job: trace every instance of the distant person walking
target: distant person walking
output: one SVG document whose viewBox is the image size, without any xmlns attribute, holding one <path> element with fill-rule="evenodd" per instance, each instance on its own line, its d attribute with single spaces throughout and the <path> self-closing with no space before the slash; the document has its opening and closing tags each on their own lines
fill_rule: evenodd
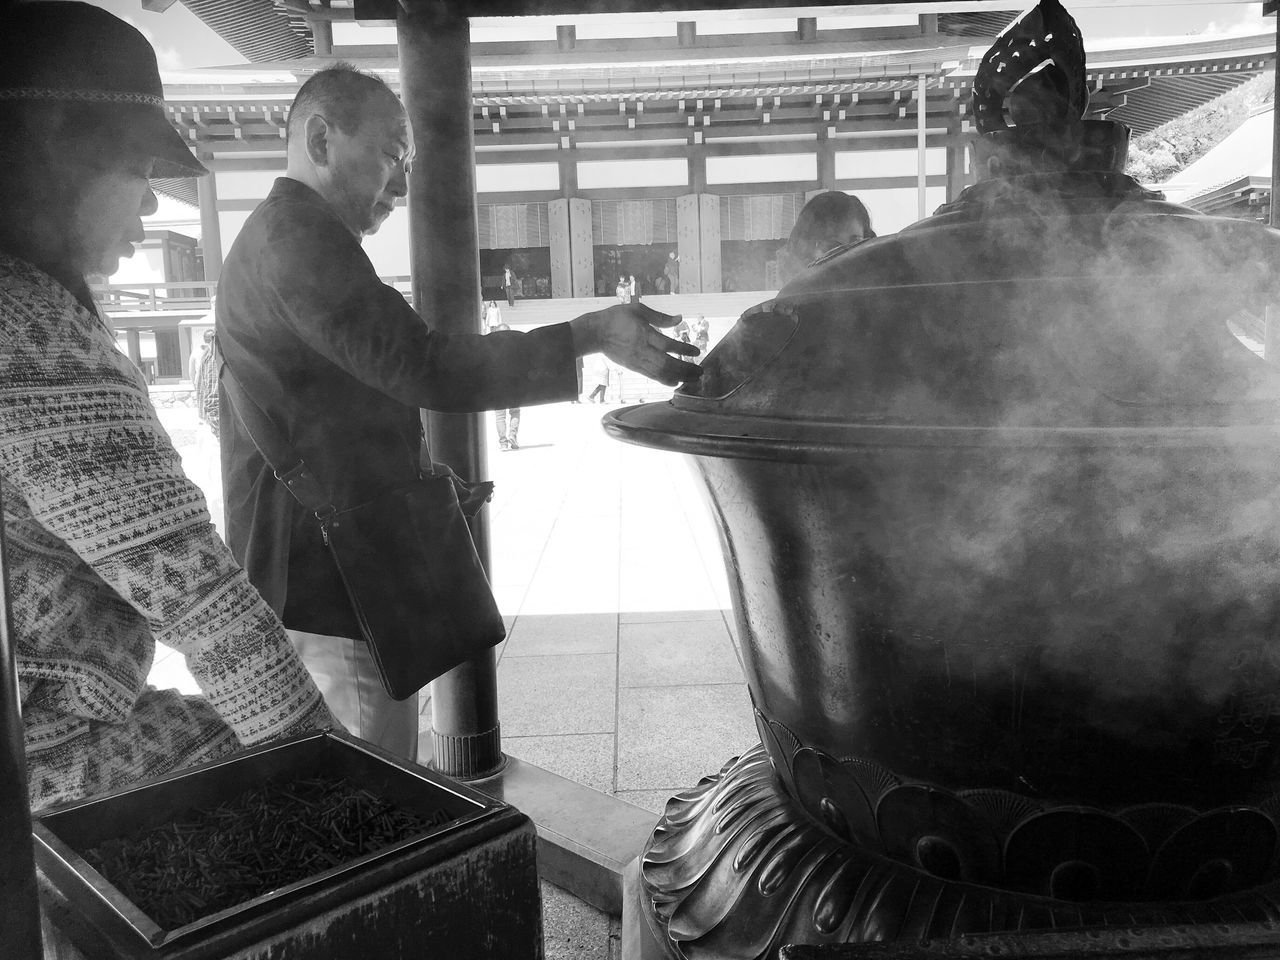
<svg viewBox="0 0 1280 960">
<path fill-rule="evenodd" d="M 219 434 L 219 405 L 218 400 L 219 368 L 218 359 L 214 343 L 214 330 L 207 330 L 204 336 L 205 348 L 193 377 L 193 385 L 198 419 L 207 425 L 215 439 Z"/>
<path fill-rule="evenodd" d="M 615 292 L 620 304 L 626 304 L 630 302 L 630 288 L 626 278 L 620 276 Z"/>
<path fill-rule="evenodd" d="M 204 330 L 200 340 L 190 355 L 188 363 L 188 376 L 194 386 L 196 382 L 200 365 L 209 352 L 214 333 L 213 328 Z"/>
<path fill-rule="evenodd" d="M 589 366 L 589 372 L 593 388 L 588 397 L 588 402 L 595 402 L 604 403 L 606 399 L 606 394 L 611 378 L 611 372 L 607 360 L 601 355 L 594 355 L 584 360 Z"/>
<path fill-rule="evenodd" d="M 702 353 L 699 357 L 706 352 L 709 344 L 709 323 L 703 315 L 697 315 L 690 325 L 692 336 L 692 342 Z"/>
<path fill-rule="evenodd" d="M 210 349 L 210 344 L 213 337 L 213 327 L 215 320 L 214 310 L 216 302 L 216 294 L 211 296 L 209 312 L 201 318 L 200 323 L 207 324 L 208 328 L 203 333 L 199 342 L 195 344 L 188 360 L 188 376 L 194 385 L 197 375 L 197 371 L 200 363 Z"/>
<path fill-rule="evenodd" d="M 629 277 L 629 302 L 638 302 L 640 298 L 640 294 L 635 275 L 632 273 Z"/>
<path fill-rule="evenodd" d="M 503 285 L 508 305 L 514 307 L 515 289 L 515 285 L 516 279 L 514 273 L 509 264 L 504 265 Z"/>
<path fill-rule="evenodd" d="M 679 260 L 676 252 L 669 252 L 668 259 L 664 267 L 664 275 L 666 279 L 668 293 L 675 294 L 679 292 Z"/>
<path fill-rule="evenodd" d="M 495 409 L 496 426 L 501 451 L 519 450 L 518 433 L 521 416 L 521 410 L 519 406 Z M 509 325 L 499 322 L 491 331 L 506 331 L 510 329 Z"/>
<path fill-rule="evenodd" d="M 488 333 L 498 329 L 500 325 L 506 328 L 502 321 L 502 316 L 500 308 L 495 300 L 489 300 L 485 306 L 483 315 L 484 327 L 484 332 Z"/>
<path fill-rule="evenodd" d="M 203 338 L 205 346 L 193 377 L 194 402 L 198 419 L 208 430 L 197 430 L 195 445 L 190 457 L 183 457 L 184 472 L 204 490 L 211 514 L 221 511 L 221 478 L 219 444 L 220 413 L 219 400 L 219 386 L 220 364 L 214 330 L 206 330 Z M 215 525 L 222 525 L 223 519 L 215 514 Z"/>
</svg>

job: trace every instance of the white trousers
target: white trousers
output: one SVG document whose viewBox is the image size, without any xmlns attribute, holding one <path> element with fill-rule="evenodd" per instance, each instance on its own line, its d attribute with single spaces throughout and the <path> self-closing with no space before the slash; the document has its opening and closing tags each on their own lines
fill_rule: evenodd
<svg viewBox="0 0 1280 960">
<path fill-rule="evenodd" d="M 398 756 L 416 762 L 418 757 L 419 698 L 416 694 L 402 701 L 393 700 L 386 692 L 366 643 L 352 639 L 288 630 L 292 643 L 320 690 L 328 707 L 349 732 Z"/>
</svg>

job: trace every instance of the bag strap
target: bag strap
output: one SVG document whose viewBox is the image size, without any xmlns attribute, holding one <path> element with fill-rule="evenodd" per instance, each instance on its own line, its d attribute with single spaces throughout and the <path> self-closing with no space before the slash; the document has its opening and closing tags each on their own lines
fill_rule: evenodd
<svg viewBox="0 0 1280 960">
<path fill-rule="evenodd" d="M 324 487 L 264 410 L 247 392 L 218 347 L 216 334 L 212 348 L 218 353 L 220 377 L 235 412 L 255 446 L 273 470 L 275 476 L 304 508 L 314 513 L 317 519 L 324 521 L 336 514 L 336 507 Z"/>
</svg>

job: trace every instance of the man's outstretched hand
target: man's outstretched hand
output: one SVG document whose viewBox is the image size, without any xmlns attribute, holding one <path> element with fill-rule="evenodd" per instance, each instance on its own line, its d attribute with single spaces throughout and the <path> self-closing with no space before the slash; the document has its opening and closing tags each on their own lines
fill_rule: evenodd
<svg viewBox="0 0 1280 960">
<path fill-rule="evenodd" d="M 569 322 L 577 355 L 602 353 L 613 362 L 669 386 L 674 386 L 697 377 L 702 373 L 698 365 L 669 355 L 696 356 L 700 351 L 692 344 L 667 337 L 656 328 L 672 328 L 681 322 L 681 316 L 664 314 L 637 302 L 618 304 L 579 317 Z"/>
</svg>

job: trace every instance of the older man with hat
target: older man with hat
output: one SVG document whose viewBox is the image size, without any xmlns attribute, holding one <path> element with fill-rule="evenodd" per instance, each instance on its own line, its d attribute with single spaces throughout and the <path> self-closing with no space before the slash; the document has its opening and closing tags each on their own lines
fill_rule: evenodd
<svg viewBox="0 0 1280 960">
<path fill-rule="evenodd" d="M 281 735 L 333 725 L 333 719 L 275 617 L 214 532 L 201 491 L 183 475 L 178 456 L 156 416 L 140 373 L 118 349 L 91 296 L 87 277 L 110 274 L 143 238 L 142 217 L 156 208 L 147 178 L 205 173 L 166 118 L 155 54 L 139 31 L 105 11 L 84 3 L 45 0 L 8 6 L 0 15 L 6 55 L 0 62 L 0 487 L 31 799 L 36 809 L 158 775 Z M 191 697 L 145 684 L 158 641 L 181 652 L 205 697 Z"/>
</svg>

